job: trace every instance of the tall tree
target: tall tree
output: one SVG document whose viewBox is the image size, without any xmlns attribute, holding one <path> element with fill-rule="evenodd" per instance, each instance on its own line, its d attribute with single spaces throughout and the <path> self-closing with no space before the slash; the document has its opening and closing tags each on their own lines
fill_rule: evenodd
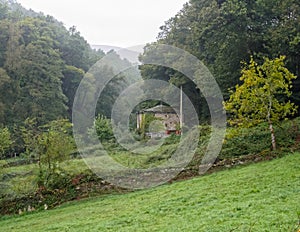
<svg viewBox="0 0 300 232">
<path fill-rule="evenodd" d="M 36 117 L 42 124 L 49 120 L 53 120 L 60 116 L 66 116 L 67 109 L 66 104 L 67 99 L 66 98 L 62 91 L 62 66 L 63 64 L 57 51 L 54 50 L 46 44 L 52 43 L 46 37 L 44 40 L 36 41 L 27 45 L 23 50 L 21 55 L 22 61 L 18 73 L 20 88 L 20 94 L 15 104 L 14 109 L 17 112 L 22 113 L 19 115 L 22 121 L 29 117 Z"/>
<path fill-rule="evenodd" d="M 4 158 L 5 156 L 5 152 L 11 147 L 12 143 L 13 143 L 11 139 L 11 135 L 8 129 L 9 128 L 0 128 L 0 158 Z"/>
<path fill-rule="evenodd" d="M 0 68 L 0 124 L 9 120 L 8 117 L 13 115 L 12 114 L 11 107 L 10 107 L 13 103 L 15 91 L 15 89 L 13 85 L 13 82 L 11 78 L 3 68 Z"/>
<path fill-rule="evenodd" d="M 276 142 L 273 124 L 295 113 L 297 108 L 294 104 L 289 101 L 282 101 L 283 96 L 291 97 L 292 92 L 290 91 L 292 82 L 296 77 L 285 67 L 284 62 L 285 56 L 280 56 L 282 57 L 272 60 L 266 58 L 264 63 L 262 65 L 258 65 L 252 58 L 249 65 L 243 69 L 241 78 L 242 84 L 236 86 L 234 91 L 231 92 L 230 99 L 225 104 L 225 108 L 231 115 L 229 123 L 233 125 L 249 127 L 264 122 L 268 122 L 270 130 L 273 150 L 276 150 Z"/>
</svg>

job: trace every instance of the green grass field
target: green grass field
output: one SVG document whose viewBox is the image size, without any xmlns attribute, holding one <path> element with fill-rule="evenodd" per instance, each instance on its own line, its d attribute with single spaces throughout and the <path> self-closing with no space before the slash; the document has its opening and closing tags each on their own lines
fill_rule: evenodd
<svg viewBox="0 0 300 232">
<path fill-rule="evenodd" d="M 300 217 L 300 154 L 293 154 L 283 158 L 244 167 L 240 167 L 189 180 L 166 185 L 151 189 L 120 195 L 112 195 L 65 204 L 57 209 L 17 216 L 4 217 L 0 219 L 0 230 L 5 232 L 16 231 L 100 231 L 216 231 L 297 231 Z"/>
</svg>

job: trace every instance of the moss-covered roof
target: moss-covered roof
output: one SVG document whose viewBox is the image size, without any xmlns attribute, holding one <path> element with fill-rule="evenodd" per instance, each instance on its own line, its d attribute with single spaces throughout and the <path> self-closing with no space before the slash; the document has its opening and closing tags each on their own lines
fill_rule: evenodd
<svg viewBox="0 0 300 232">
<path fill-rule="evenodd" d="M 152 108 L 146 109 L 141 110 L 140 113 L 148 113 L 146 112 L 151 113 L 172 113 L 176 114 L 175 110 L 171 107 L 163 105 L 159 105 Z"/>
</svg>

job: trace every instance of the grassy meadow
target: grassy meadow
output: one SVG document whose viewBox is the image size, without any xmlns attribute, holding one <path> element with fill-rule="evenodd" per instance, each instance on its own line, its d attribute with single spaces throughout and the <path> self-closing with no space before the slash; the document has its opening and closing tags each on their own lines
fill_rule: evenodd
<svg viewBox="0 0 300 232">
<path fill-rule="evenodd" d="M 274 160 L 255 164 L 244 167 L 239 167 L 188 180 L 165 185 L 151 189 L 124 194 L 106 196 L 67 203 L 53 210 L 29 213 L 18 216 L 5 216 L 0 219 L 0 225 L 1 231 L 86 231 L 219 231 L 289 231 L 294 232 L 299 229 L 300 211 L 300 154 L 296 153 Z"/>
</svg>

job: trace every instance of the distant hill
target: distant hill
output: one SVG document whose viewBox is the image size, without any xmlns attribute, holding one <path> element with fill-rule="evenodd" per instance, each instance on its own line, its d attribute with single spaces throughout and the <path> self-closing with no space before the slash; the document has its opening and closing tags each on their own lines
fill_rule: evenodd
<svg viewBox="0 0 300 232">
<path fill-rule="evenodd" d="M 112 50 L 117 51 L 123 48 L 120 47 L 107 45 L 91 45 L 92 49 L 99 50 L 99 49 L 105 52 L 106 53 Z"/>
<path fill-rule="evenodd" d="M 127 48 L 117 47 L 118 46 L 102 45 L 91 45 L 92 48 L 96 50 L 101 50 L 107 53 L 110 51 L 114 50 L 122 59 L 126 59 L 132 63 L 139 63 L 138 58 L 139 54 L 143 52 L 143 46 L 139 46 Z"/>
</svg>

